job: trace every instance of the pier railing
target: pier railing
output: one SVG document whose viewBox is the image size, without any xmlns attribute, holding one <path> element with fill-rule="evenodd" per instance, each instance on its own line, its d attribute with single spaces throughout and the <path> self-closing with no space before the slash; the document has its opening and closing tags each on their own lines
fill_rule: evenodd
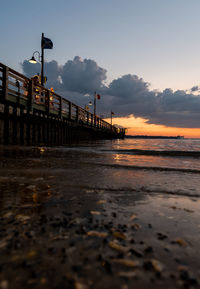
<svg viewBox="0 0 200 289">
<path fill-rule="evenodd" d="M 93 114 L 79 106 L 75 104 L 54 92 L 44 87 L 39 84 L 35 84 L 33 80 L 4 65 L 5 64 L 0 63 L 0 104 L 6 105 L 13 104 L 14 106 L 22 108 L 29 113 L 37 112 L 42 113 L 45 115 L 50 115 L 60 119 L 65 119 L 87 126 L 93 127 L 97 129 L 104 130 L 108 130 L 120 135 L 124 135 L 126 129 L 122 128 L 118 128 L 112 125 L 105 121 L 101 118 Z"/>
</svg>

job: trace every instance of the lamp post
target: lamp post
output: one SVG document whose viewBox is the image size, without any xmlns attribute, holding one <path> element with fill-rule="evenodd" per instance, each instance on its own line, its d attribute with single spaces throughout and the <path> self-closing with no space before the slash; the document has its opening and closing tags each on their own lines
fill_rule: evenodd
<svg viewBox="0 0 200 289">
<path fill-rule="evenodd" d="M 37 63 L 36 58 L 35 60 L 34 54 L 37 53 L 39 54 L 39 61 L 41 64 L 41 84 L 43 87 L 44 83 L 44 49 L 51 49 L 53 48 L 53 44 L 51 40 L 45 37 L 44 38 L 44 33 L 42 33 L 41 42 L 41 54 L 37 51 L 34 52 L 32 58 L 28 61 L 31 63 Z"/>
</svg>

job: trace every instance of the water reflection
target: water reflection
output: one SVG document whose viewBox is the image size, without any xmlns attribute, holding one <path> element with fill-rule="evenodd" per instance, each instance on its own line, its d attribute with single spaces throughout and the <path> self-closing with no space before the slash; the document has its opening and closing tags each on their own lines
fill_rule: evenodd
<svg viewBox="0 0 200 289">
<path fill-rule="evenodd" d="M 46 151 L 46 148 L 42 147 L 40 149 L 39 147 L 40 153 L 42 153 Z"/>
<path fill-rule="evenodd" d="M 122 157 L 122 156 L 118 154 L 115 154 L 113 155 L 114 159 L 117 163 L 120 162 L 120 161 Z"/>
</svg>

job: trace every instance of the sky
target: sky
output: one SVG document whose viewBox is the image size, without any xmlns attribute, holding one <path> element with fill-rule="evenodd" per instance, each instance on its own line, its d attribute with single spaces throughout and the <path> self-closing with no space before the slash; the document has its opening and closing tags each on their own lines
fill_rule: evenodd
<svg viewBox="0 0 200 289">
<path fill-rule="evenodd" d="M 167 135 L 184 135 L 188 137 L 200 137 L 200 39 L 199 35 L 200 27 L 200 0 L 72 0 L 36 0 L 32 1 L 18 0 L 0 0 L 1 9 L 0 26 L 1 43 L 0 50 L 0 62 L 28 76 L 40 71 L 40 64 L 34 65 L 27 62 L 35 51 L 40 49 L 40 40 L 42 32 L 53 41 L 54 46 L 52 50 L 45 50 L 45 71 L 48 78 L 47 86 L 52 87 L 63 96 L 82 106 L 92 99 L 94 90 L 101 94 L 101 99 L 97 104 L 97 112 L 109 120 L 110 110 L 115 112 L 113 122 L 128 128 L 128 134 Z"/>
</svg>

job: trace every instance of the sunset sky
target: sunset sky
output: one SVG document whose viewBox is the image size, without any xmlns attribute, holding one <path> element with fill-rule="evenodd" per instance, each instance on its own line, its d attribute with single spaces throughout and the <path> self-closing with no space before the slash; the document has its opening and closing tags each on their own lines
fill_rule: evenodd
<svg viewBox="0 0 200 289">
<path fill-rule="evenodd" d="M 148 120 L 141 118 L 135 118 L 132 116 L 128 117 L 130 118 L 118 118 L 114 119 L 114 123 L 112 124 L 117 124 L 128 128 L 128 134 L 131 135 L 142 135 L 163 136 L 183 136 L 186 138 L 199 138 L 200 136 L 200 129 L 198 128 L 183 128 L 169 127 L 161 125 L 148 124 L 146 123 Z M 107 119 L 108 123 L 111 120 Z"/>
<path fill-rule="evenodd" d="M 183 135 L 187 137 L 200 137 L 200 39 L 199 35 L 200 27 L 200 0 L 194 0 L 122 0 L 37 0 L 33 1 L 21 0 L 0 0 L 1 7 L 0 28 L 1 39 L 0 58 L 1 62 L 24 74 L 30 76 L 40 71 L 40 63 L 34 66 L 26 61 L 31 57 L 33 52 L 40 49 L 40 40 L 42 32 L 53 41 L 54 46 L 52 50 L 45 50 L 45 71 L 48 78 L 47 87 L 53 86 L 58 93 L 71 100 L 76 104 L 83 106 L 93 99 L 94 90 L 101 94 L 101 99 L 97 104 L 97 110 L 98 114 L 109 120 L 111 110 L 115 112 L 113 123 L 124 126 L 128 128 L 128 134 L 139 135 Z"/>
</svg>

